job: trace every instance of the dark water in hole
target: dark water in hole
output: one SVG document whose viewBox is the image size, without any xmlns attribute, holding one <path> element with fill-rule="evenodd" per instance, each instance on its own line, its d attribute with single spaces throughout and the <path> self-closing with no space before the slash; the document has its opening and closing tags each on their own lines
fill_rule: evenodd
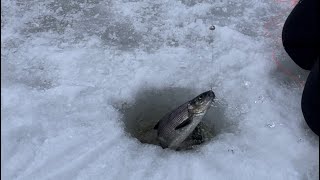
<svg viewBox="0 0 320 180">
<path fill-rule="evenodd" d="M 123 102 L 120 108 L 119 106 L 120 111 L 123 115 L 124 128 L 126 132 L 133 137 L 137 138 L 140 142 L 145 143 L 159 145 L 156 136 L 156 130 L 153 130 L 153 128 L 162 117 L 167 113 L 173 110 L 182 104 L 192 99 L 201 93 L 208 90 L 200 91 L 196 91 L 191 89 L 179 88 L 167 88 L 163 89 L 143 89 L 136 95 L 134 103 L 129 105 Z M 213 107 L 208 110 L 202 121 L 202 128 L 207 133 L 211 134 L 210 139 L 228 127 L 228 122 L 224 115 L 224 112 L 226 108 L 226 104 L 219 102 L 215 102 Z"/>
</svg>

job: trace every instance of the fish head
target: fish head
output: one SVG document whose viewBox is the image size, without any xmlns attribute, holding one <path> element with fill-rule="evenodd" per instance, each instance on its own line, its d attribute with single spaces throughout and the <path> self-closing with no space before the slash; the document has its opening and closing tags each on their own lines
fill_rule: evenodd
<svg viewBox="0 0 320 180">
<path fill-rule="evenodd" d="M 210 106 L 214 100 L 215 96 L 214 92 L 211 90 L 209 91 L 207 91 L 199 95 L 193 99 L 192 99 L 188 105 L 188 111 L 193 114 L 205 113 L 206 111 Z"/>
</svg>

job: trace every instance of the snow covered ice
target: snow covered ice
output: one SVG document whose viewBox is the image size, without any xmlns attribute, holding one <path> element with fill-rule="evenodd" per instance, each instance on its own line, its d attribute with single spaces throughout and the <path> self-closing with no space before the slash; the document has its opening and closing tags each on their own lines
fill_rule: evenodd
<svg viewBox="0 0 320 180">
<path fill-rule="evenodd" d="M 1 10 L 1 125 L 1 178 L 22 180 L 39 179 L 222 179 L 319 179 L 319 138 L 311 132 L 304 121 L 300 106 L 303 83 L 308 74 L 293 63 L 282 48 L 280 36 L 283 24 L 295 1 L 223 0 L 140 1 L 130 0 L 83 0 L 67 1 L 61 0 L 37 1 L 3 0 Z M 154 117 L 161 116 L 171 102 L 175 107 L 211 87 L 215 93 L 218 100 L 206 120 L 215 126 L 215 138 L 193 151 L 175 152 L 152 144 L 142 143 L 130 134 L 130 127 L 140 125 L 133 122 L 136 117 L 150 117 L 150 125 L 156 121 L 148 111 L 157 112 Z M 210 25 L 215 25 L 215 31 L 209 31 Z"/>
</svg>

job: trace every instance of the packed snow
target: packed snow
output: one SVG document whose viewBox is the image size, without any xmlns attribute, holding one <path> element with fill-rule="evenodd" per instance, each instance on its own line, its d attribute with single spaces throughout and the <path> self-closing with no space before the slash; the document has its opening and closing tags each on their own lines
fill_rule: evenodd
<svg viewBox="0 0 320 180">
<path fill-rule="evenodd" d="M 208 179 L 307 179 L 314 180 L 319 179 L 319 139 L 306 125 L 300 107 L 303 85 L 308 73 L 295 65 L 286 54 L 281 44 L 282 25 L 296 2 L 291 0 L 260 0 L 167 0 L 163 1 L 133 0 L 77 0 L 73 1 L 57 0 L 32 0 L 28 1 L 14 0 L 3 0 L 1 10 L 1 178 L 6 180 L 55 179 Z M 176 151 L 164 149 L 152 143 L 142 143 L 135 129 L 142 126 L 150 128 L 170 109 L 211 88 L 215 93 L 217 100 L 204 120 L 213 127 L 215 135 L 212 140 L 191 151 Z M 215 25 L 215 31 L 208 30 L 211 25 Z"/>
</svg>

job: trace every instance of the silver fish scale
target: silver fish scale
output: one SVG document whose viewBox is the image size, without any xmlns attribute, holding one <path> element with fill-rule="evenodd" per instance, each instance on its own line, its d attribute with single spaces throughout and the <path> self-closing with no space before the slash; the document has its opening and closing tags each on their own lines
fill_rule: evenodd
<svg viewBox="0 0 320 180">
<path fill-rule="evenodd" d="M 194 131 L 197 126 L 201 121 L 209 108 L 215 97 L 213 91 L 206 91 L 193 99 L 183 104 L 164 116 L 158 123 L 155 127 L 158 131 L 157 136 L 158 134 L 158 139 L 162 148 L 178 149 L 182 142 Z M 189 104 L 193 109 L 190 113 L 188 108 Z"/>
<path fill-rule="evenodd" d="M 177 127 L 173 125 L 178 125 L 184 120 L 183 118 L 187 115 L 188 117 L 188 111 L 186 111 L 189 102 L 187 102 L 177 108 L 173 111 L 165 115 L 160 121 L 159 127 L 158 130 L 161 131 L 162 131 L 163 127 L 169 126 L 171 127 Z M 175 119 L 175 121 L 171 121 L 173 120 L 174 117 Z"/>
<path fill-rule="evenodd" d="M 175 128 L 185 120 L 188 118 L 189 118 L 188 105 L 189 102 L 187 102 L 185 103 L 177 108 L 177 109 L 163 117 L 161 121 L 160 122 L 158 129 L 158 135 L 161 134 L 161 137 L 166 138 L 175 137 L 176 132 Z"/>
</svg>

